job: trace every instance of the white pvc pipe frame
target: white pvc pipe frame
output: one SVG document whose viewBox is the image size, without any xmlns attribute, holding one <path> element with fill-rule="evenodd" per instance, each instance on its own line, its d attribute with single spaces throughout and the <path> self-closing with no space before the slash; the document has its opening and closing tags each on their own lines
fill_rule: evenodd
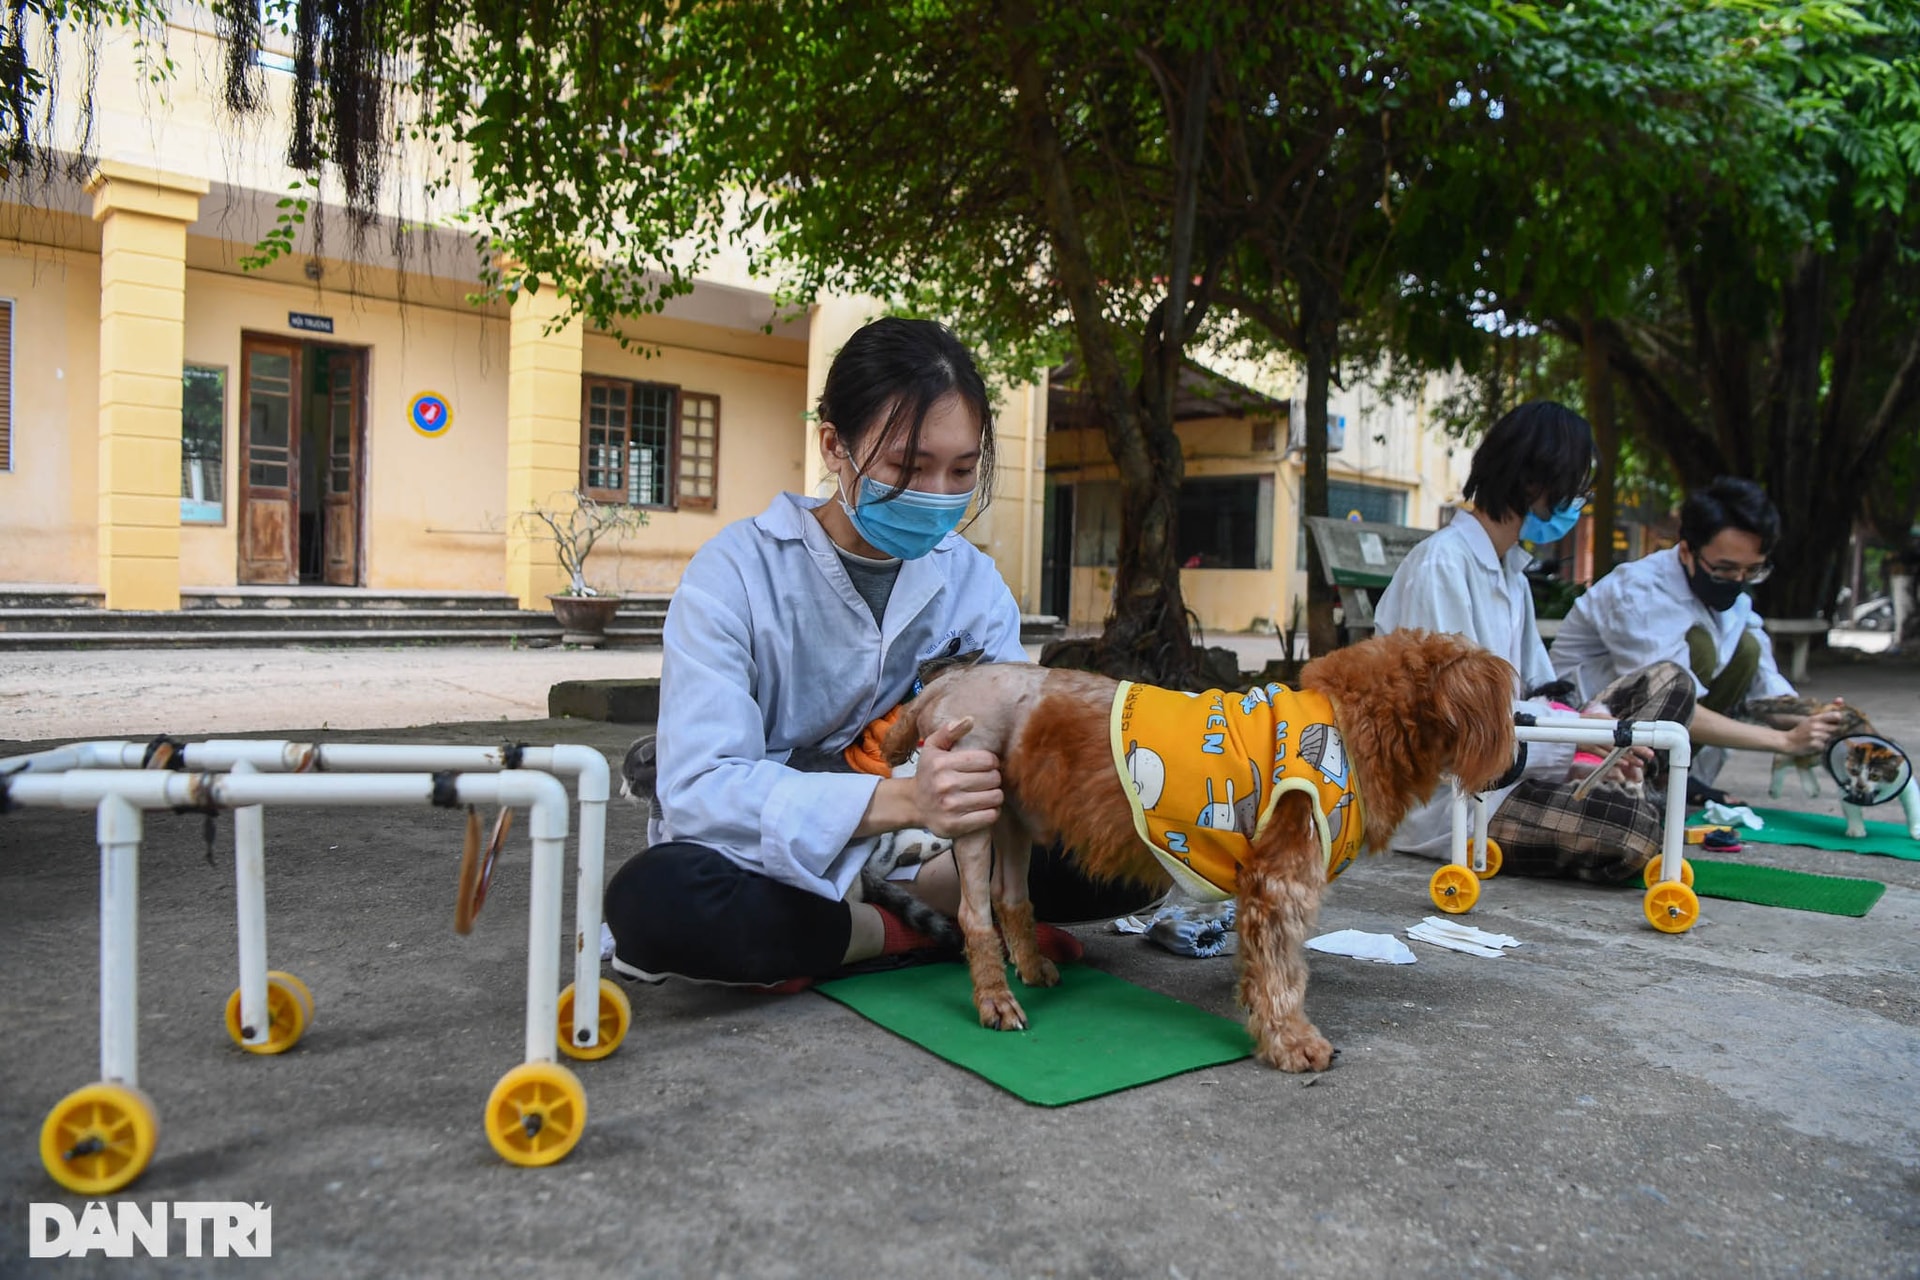
<svg viewBox="0 0 1920 1280">
<path fill-rule="evenodd" d="M 1630 721 L 1631 744 L 1668 753 L 1667 800 L 1663 832 L 1663 854 L 1660 865 L 1661 882 L 1682 880 L 1682 856 L 1685 842 L 1686 784 L 1691 761 L 1691 748 L 1687 728 L 1676 721 Z M 1455 788 L 1452 809 L 1452 863 L 1484 872 L 1489 815 L 1484 795 L 1470 795 Z M 1541 716 L 1534 725 L 1516 725 L 1515 738 L 1523 742 L 1552 742 L 1613 749 L 1619 721 L 1573 716 Z M 1469 847 L 1467 805 L 1473 807 L 1471 853 Z"/>
<path fill-rule="evenodd" d="M 576 777 L 580 813 L 577 874 L 573 1044 L 587 1049 L 599 1044 L 599 963 L 607 801 L 610 793 L 609 767 L 603 754 L 590 747 L 564 744 L 550 747 L 520 746 L 518 763 L 525 770 Z M 320 744 L 254 740 L 212 740 L 182 745 L 182 768 L 199 772 L 332 773 L 384 773 L 399 770 L 494 772 L 506 770 L 508 748 L 446 745 Z M 268 1036 L 264 877 L 264 820 L 258 806 L 242 806 L 235 810 L 237 915 L 242 1027 L 248 1044 L 264 1043 Z M 149 747 L 141 743 L 101 741 L 79 743 L 0 761 L 0 777 L 16 783 L 26 775 L 96 769 L 141 770 Z"/>
</svg>

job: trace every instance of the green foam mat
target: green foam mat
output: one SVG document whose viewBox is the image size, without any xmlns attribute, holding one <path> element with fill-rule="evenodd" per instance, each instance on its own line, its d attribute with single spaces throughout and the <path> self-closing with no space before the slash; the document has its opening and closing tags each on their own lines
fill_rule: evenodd
<svg viewBox="0 0 1920 1280">
<path fill-rule="evenodd" d="M 979 1025 L 968 970 L 964 964 L 940 963 L 853 976 L 820 984 L 815 989 L 884 1028 L 1035 1105 L 1062 1106 L 1251 1055 L 1251 1043 L 1243 1025 L 1137 986 L 1081 963 L 1061 966 L 1061 984 L 1049 989 L 1026 988 L 1010 973 L 1013 990 L 1030 1021 L 1027 1031 L 993 1031 Z"/>
<path fill-rule="evenodd" d="M 1815 814 L 1755 806 L 1752 810 L 1766 825 L 1758 832 L 1739 825 L 1733 827 L 1743 842 L 1799 845 L 1828 850 L 1887 856 L 1899 859 L 1920 861 L 1920 842 L 1913 839 L 1903 825 L 1869 820 L 1865 822 L 1867 834 L 1858 840 L 1845 835 L 1845 819 L 1837 814 Z M 1689 819 L 1691 825 L 1705 824 L 1709 820 L 1697 813 Z"/>
<path fill-rule="evenodd" d="M 1727 899 L 1771 906 L 1853 917 L 1864 917 L 1886 891 L 1886 885 L 1875 881 L 1811 874 L 1785 869 L 1705 859 L 1687 858 L 1695 873 L 1694 892 L 1698 897 Z"/>
</svg>

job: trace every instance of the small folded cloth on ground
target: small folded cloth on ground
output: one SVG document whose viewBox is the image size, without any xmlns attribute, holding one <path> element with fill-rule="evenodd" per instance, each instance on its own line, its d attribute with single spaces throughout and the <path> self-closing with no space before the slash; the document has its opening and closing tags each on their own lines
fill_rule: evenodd
<svg viewBox="0 0 1920 1280">
<path fill-rule="evenodd" d="M 1737 823 L 1751 830 L 1762 830 L 1766 823 L 1748 806 L 1732 806 L 1709 800 L 1704 806 L 1702 811 L 1707 821 L 1711 823 L 1730 826 Z"/>
<path fill-rule="evenodd" d="M 1415 954 L 1395 937 L 1389 934 L 1375 934 L 1353 929 L 1344 929 L 1309 939 L 1305 944 L 1308 948 L 1327 953 L 1391 964 L 1411 964 L 1416 962 Z"/>
<path fill-rule="evenodd" d="M 1135 914 L 1116 919 L 1113 926 L 1117 932 L 1144 935 L 1152 942 L 1173 953 L 1196 958 L 1209 958 L 1235 952 L 1237 939 L 1230 937 L 1236 918 L 1236 900 L 1228 899 L 1219 903 L 1203 903 L 1174 891 L 1146 920 Z"/>
<path fill-rule="evenodd" d="M 1406 929 L 1408 936 L 1431 944 L 1479 956 L 1496 958 L 1505 954 L 1504 948 L 1521 945 L 1521 940 L 1507 935 L 1490 933 L 1475 927 L 1429 915 L 1420 923 Z"/>
</svg>

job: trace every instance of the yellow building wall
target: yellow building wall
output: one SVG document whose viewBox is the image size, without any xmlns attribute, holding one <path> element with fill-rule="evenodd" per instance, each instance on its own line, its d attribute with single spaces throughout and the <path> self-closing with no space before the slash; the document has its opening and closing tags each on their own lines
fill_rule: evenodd
<svg viewBox="0 0 1920 1280">
<path fill-rule="evenodd" d="M 369 350 L 361 500 L 365 586 L 384 589 L 505 590 L 506 486 L 507 324 L 503 315 L 434 300 L 405 303 L 362 290 L 356 293 L 190 265 L 187 274 L 184 360 L 226 369 L 225 520 L 219 525 L 183 524 L 180 533 L 182 586 L 220 587 L 236 582 L 239 525 L 242 346 L 246 333 Z M 97 257 L 82 252 L 0 242 L 0 295 L 15 299 L 14 469 L 0 474 L 0 581 L 67 586 L 96 585 L 99 266 Z M 623 351 L 613 338 L 589 333 L 583 352 L 586 374 L 665 382 L 720 395 L 722 416 L 717 510 L 655 513 L 645 534 L 595 549 L 588 577 L 605 590 L 670 592 L 694 550 L 726 523 L 759 513 L 778 491 L 802 487 L 806 356 L 805 344 L 657 318 L 647 323 L 645 351 Z M 453 408 L 453 425 L 442 437 L 424 438 L 409 425 L 409 405 L 421 390 L 444 394 Z M 331 336 L 288 331 L 290 310 L 327 315 L 335 322 Z M 204 244 L 190 259 L 219 261 Z"/>
<path fill-rule="evenodd" d="M 14 300 L 13 356 L 12 470 L 0 472 L 0 582 L 95 584 L 97 567 L 100 276 L 98 256 L 0 241 L 0 295 Z"/>
<path fill-rule="evenodd" d="M 505 427 L 507 384 L 507 325 L 500 316 L 424 303 L 394 301 L 201 269 L 188 270 L 186 361 L 227 369 L 226 518 L 224 525 L 182 525 L 182 586 L 224 586 L 237 581 L 237 557 L 243 337 L 249 333 L 347 348 L 371 348 L 367 371 L 361 501 L 365 586 L 388 589 L 434 588 L 497 591 L 504 590 Z M 408 415 L 412 398 L 424 390 L 441 393 L 452 407 L 452 426 L 433 439 L 413 431 Z M 331 336 L 288 331 L 290 310 L 330 316 L 335 327 Z"/>
<path fill-rule="evenodd" d="M 188 236 L 183 358 L 226 369 L 225 522 L 179 527 L 180 586 L 225 587 L 237 580 L 243 332 L 370 349 L 359 555 L 368 588 L 506 590 L 506 431 L 509 326 L 504 305 L 475 310 L 461 300 L 473 283 L 420 257 L 405 282 L 382 266 L 346 261 L 347 233 L 334 177 L 323 182 L 331 250 L 319 285 L 303 278 L 313 228 L 301 232 L 299 253 L 255 274 L 238 265 L 275 217 L 274 203 L 298 177 L 284 163 L 288 77 L 267 74 L 268 115 L 258 130 L 236 129 L 216 101 L 226 52 L 209 17 L 191 7 L 171 13 L 165 50 L 179 68 L 162 91 L 148 85 L 132 41 L 116 35 L 103 44 L 95 101 L 101 153 L 209 179 L 217 187 Z M 0 261 L 0 292 L 16 299 L 14 470 L 0 474 L 0 582 L 95 586 L 98 545 L 99 231 L 76 192 L 68 209 L 57 192 L 38 209 L 0 203 Z M 656 512 L 646 533 L 594 550 L 587 576 L 604 588 L 634 592 L 671 591 L 692 552 L 725 523 L 759 513 L 779 490 L 815 491 L 817 452 L 806 417 L 834 352 L 852 330 L 885 310 L 875 299 L 829 297 L 814 306 L 805 341 L 657 316 L 630 317 L 624 330 L 644 351 L 624 350 L 612 338 L 588 333 L 583 344 L 584 374 L 669 382 L 722 397 L 718 505 L 713 512 Z M 1037 608 L 1044 462 L 1044 392 L 1008 390 L 1001 408 L 1001 478 L 994 503 L 967 533 L 995 557 L 1024 609 Z M 415 147 L 400 167 L 415 180 L 387 184 L 379 211 L 417 223 L 437 223 L 465 187 L 456 182 L 431 199 L 418 179 L 443 162 Z M 455 421 L 443 438 L 422 438 L 406 420 L 412 396 L 428 389 L 449 397 Z M 716 283 L 759 292 L 743 250 L 717 256 L 707 273 Z M 61 129 L 78 137 L 78 59 L 62 64 Z M 289 310 L 332 316 L 331 336 L 290 331 Z M 219 205 L 227 186 L 257 196 L 253 205 Z M 369 240 L 390 235 L 384 221 Z"/>
<path fill-rule="evenodd" d="M 728 523 L 759 514 L 780 491 L 804 488 L 806 350 L 802 344 L 705 326 L 667 321 L 638 328 L 647 336 L 645 350 L 623 350 L 610 336 L 588 333 L 583 351 L 583 376 L 620 378 L 677 385 L 683 390 L 720 396 L 719 457 L 714 511 L 654 511 L 644 532 L 596 548 L 587 564 L 587 580 L 598 589 L 634 593 L 671 592 L 694 551 Z"/>
<path fill-rule="evenodd" d="M 1285 454 L 1286 422 L 1275 424 L 1273 449 L 1255 450 L 1255 423 L 1246 419 L 1210 419 L 1178 425 L 1187 477 L 1265 474 L 1273 476 L 1273 532 L 1271 567 L 1266 569 L 1183 569 L 1180 576 L 1183 599 L 1204 630 L 1224 632 L 1262 631 L 1290 625 L 1296 601 L 1305 615 L 1306 572 L 1299 566 L 1302 462 Z M 1052 433 L 1047 446 L 1048 481 L 1057 485 L 1118 478 L 1099 431 L 1082 429 Z M 1433 526 L 1438 502 L 1426 496 L 1446 483 L 1431 484 L 1420 474 L 1351 465 L 1338 453 L 1330 459 L 1330 478 L 1405 491 L 1409 522 Z M 1095 628 L 1104 622 L 1110 605 L 1114 571 L 1106 566 L 1076 565 L 1072 567 L 1068 624 Z M 1430 441 L 1409 446 L 1408 457 L 1433 466 Z M 1356 428 L 1350 418 L 1349 439 Z"/>
<path fill-rule="evenodd" d="M 1046 456 L 1046 391 L 1044 382 L 1020 386 L 995 388 L 995 476 L 993 500 L 964 530 L 962 535 L 993 558 L 1023 613 L 1039 613 Z"/>
</svg>

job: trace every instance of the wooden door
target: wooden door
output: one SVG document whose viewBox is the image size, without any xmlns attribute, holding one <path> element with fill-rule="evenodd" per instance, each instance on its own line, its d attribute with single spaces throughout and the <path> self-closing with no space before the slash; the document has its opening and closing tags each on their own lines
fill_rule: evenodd
<svg viewBox="0 0 1920 1280">
<path fill-rule="evenodd" d="M 301 350 L 297 343 L 250 337 L 243 339 L 242 368 L 243 429 L 241 433 L 238 576 L 240 583 L 291 584 L 298 582 L 298 534 Z"/>
<path fill-rule="evenodd" d="M 328 585 L 358 586 L 359 466 L 364 358 L 363 351 L 328 351 L 327 454 L 323 492 L 324 573 Z"/>
</svg>

